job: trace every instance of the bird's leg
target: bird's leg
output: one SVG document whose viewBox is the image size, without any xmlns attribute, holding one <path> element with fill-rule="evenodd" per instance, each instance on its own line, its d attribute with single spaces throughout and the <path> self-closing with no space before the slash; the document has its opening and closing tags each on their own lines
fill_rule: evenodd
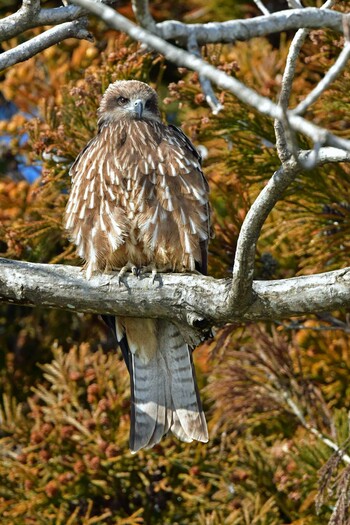
<svg viewBox="0 0 350 525">
<path fill-rule="evenodd" d="M 122 283 L 122 279 L 125 274 L 128 270 L 129 269 L 129 265 L 128 264 L 124 266 L 123 266 L 119 272 L 118 275 L 117 280 L 118 278 L 118 286 L 120 287 Z"/>
<path fill-rule="evenodd" d="M 132 274 L 138 278 L 140 278 L 141 271 L 142 270 L 132 263 L 128 262 L 127 264 L 122 267 L 118 274 L 118 284 L 120 287 L 122 283 L 122 279 L 126 272 L 130 270 Z"/>
<path fill-rule="evenodd" d="M 132 264 L 128 262 L 127 264 L 122 267 L 118 274 L 118 284 L 120 287 L 122 283 L 122 279 L 124 275 L 125 275 L 127 271 L 132 270 L 133 265 Z"/>
<path fill-rule="evenodd" d="M 157 277 L 157 268 L 155 267 L 152 268 L 151 276 L 151 280 L 150 285 L 151 287 L 154 286 L 156 275 Z"/>
</svg>

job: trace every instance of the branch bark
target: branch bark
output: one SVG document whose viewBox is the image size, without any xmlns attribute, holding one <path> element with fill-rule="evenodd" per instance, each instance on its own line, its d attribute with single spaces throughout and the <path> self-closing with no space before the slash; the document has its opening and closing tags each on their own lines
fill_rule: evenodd
<svg viewBox="0 0 350 525">
<path fill-rule="evenodd" d="M 147 28 L 150 32 L 157 32 L 155 21 L 150 13 L 149 8 L 148 0 L 131 0 L 132 6 L 135 16 L 137 20 L 141 26 Z"/>
<path fill-rule="evenodd" d="M 253 282 L 254 300 L 245 311 L 232 311 L 227 302 L 232 281 L 225 279 L 219 280 L 194 274 L 158 274 L 154 287 L 150 285 L 150 277 L 146 275 L 138 279 L 130 274 L 126 274 L 124 284 L 118 285 L 117 273 L 105 274 L 86 280 L 80 268 L 70 266 L 39 264 L 9 260 L 0 258 L 0 299 L 3 303 L 54 308 L 77 312 L 104 313 L 136 317 L 163 317 L 188 323 L 191 318 L 195 326 L 197 320 L 206 319 L 211 324 L 265 320 L 273 320 L 296 315 L 327 311 L 350 306 L 350 267 L 332 272 L 275 281 L 257 281 Z"/>
<path fill-rule="evenodd" d="M 274 174 L 257 198 L 249 210 L 242 225 L 238 239 L 233 269 L 232 287 L 228 299 L 231 309 L 236 313 L 250 305 L 253 300 L 253 278 L 255 266 L 255 260 L 256 246 L 260 235 L 261 229 L 267 217 L 279 199 L 282 197 L 283 193 L 300 171 L 298 164 L 293 160 L 291 160 L 278 170 Z"/>
<path fill-rule="evenodd" d="M 203 45 L 207 43 L 231 43 L 238 40 L 242 41 L 249 40 L 255 37 L 265 36 L 273 33 L 306 27 L 311 28 L 329 28 L 341 33 L 343 33 L 343 15 L 338 12 L 330 10 L 322 10 L 315 8 L 300 9 L 288 10 L 244 20 L 234 20 L 220 23 L 218 22 L 213 22 L 205 24 L 192 24 L 188 25 L 174 20 L 161 22 L 156 25 L 157 29 L 157 35 L 166 40 L 186 40 L 193 33 L 199 45 Z"/>
<path fill-rule="evenodd" d="M 246 215 L 239 234 L 233 269 L 232 287 L 228 297 L 228 302 L 232 311 L 239 312 L 252 303 L 254 294 L 253 281 L 256 248 L 262 227 L 266 219 L 289 185 L 293 182 L 304 166 L 308 165 L 315 167 L 314 150 L 300 151 L 296 158 L 292 157 L 277 170 L 260 193 Z M 316 161 L 318 165 L 330 162 L 350 162 L 350 154 L 334 148 L 320 148 Z"/>
<path fill-rule="evenodd" d="M 87 13 L 79 7 L 71 6 L 47 9 L 39 9 L 31 10 L 23 3 L 22 7 L 15 13 L 0 20 L 0 42 L 2 42 L 18 35 L 29 29 L 46 25 L 57 25 L 62 23 L 76 20 Z M 36 4 L 40 7 L 40 3 L 38 2 Z"/>
<path fill-rule="evenodd" d="M 285 115 L 287 114 L 294 77 L 295 76 L 296 62 L 304 42 L 309 33 L 309 29 L 299 29 L 293 39 L 289 49 L 285 68 L 282 79 L 280 96 L 279 97 L 278 103 Z M 287 118 L 286 116 L 284 120 L 275 120 L 274 125 L 276 140 L 276 145 L 279 158 L 282 163 L 287 161 L 291 154 L 296 158 L 296 147 L 294 139 L 291 135 Z"/>
</svg>

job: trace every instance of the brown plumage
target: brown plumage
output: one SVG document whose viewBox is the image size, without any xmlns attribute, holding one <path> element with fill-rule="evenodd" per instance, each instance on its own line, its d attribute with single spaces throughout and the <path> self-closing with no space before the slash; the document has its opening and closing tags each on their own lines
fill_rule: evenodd
<svg viewBox="0 0 350 525">
<path fill-rule="evenodd" d="M 81 152 L 71 168 L 72 188 L 66 210 L 65 225 L 71 239 L 77 246 L 78 253 L 86 262 L 86 274 L 89 279 L 93 273 L 111 270 L 142 269 L 149 271 L 200 271 L 206 274 L 209 225 L 208 185 L 202 173 L 200 155 L 180 129 L 161 123 L 156 92 L 149 86 L 139 81 L 118 81 L 109 86 L 104 95 L 99 108 L 98 133 Z M 208 440 L 207 428 L 198 393 L 190 349 L 176 326 L 169 321 L 149 319 L 132 319 L 125 317 L 115 319 L 114 329 L 131 377 L 132 397 L 130 446 L 133 451 L 156 444 L 170 431 L 183 441 L 199 440 L 204 442 Z"/>
</svg>

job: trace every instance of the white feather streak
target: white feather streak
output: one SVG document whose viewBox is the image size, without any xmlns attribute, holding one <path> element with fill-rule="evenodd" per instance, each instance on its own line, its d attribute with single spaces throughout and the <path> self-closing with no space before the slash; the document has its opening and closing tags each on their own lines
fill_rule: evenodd
<svg viewBox="0 0 350 525">
<path fill-rule="evenodd" d="M 190 254 L 192 251 L 189 236 L 187 232 L 184 232 L 184 239 L 185 247 L 184 245 L 185 253 L 186 253 Z"/>
<path fill-rule="evenodd" d="M 79 215 L 79 219 L 82 219 L 80 220 L 84 219 L 85 215 L 86 205 L 86 203 L 84 203 L 81 208 Z"/>
<path fill-rule="evenodd" d="M 89 209 L 93 209 L 94 207 L 94 200 L 95 196 L 94 193 L 91 193 L 91 195 L 88 207 Z"/>
</svg>

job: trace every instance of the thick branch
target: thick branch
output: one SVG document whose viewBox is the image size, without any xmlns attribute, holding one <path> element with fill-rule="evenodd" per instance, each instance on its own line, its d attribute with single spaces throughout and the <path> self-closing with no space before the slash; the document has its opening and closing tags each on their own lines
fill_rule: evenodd
<svg viewBox="0 0 350 525">
<path fill-rule="evenodd" d="M 217 280 L 199 275 L 171 274 L 158 275 L 154 286 L 150 286 L 150 276 L 143 276 L 140 280 L 128 273 L 125 278 L 125 285 L 118 286 L 117 273 L 97 276 L 87 281 L 79 268 L 70 266 L 38 264 L 0 259 L 0 301 L 4 303 L 55 308 L 77 312 L 106 313 L 137 317 L 163 317 L 186 322 L 190 319 L 206 319 L 213 324 L 266 320 L 274 320 L 297 315 L 332 310 L 350 306 L 350 268 L 314 275 L 276 281 L 254 281 L 255 302 L 245 312 L 233 312 L 223 308 L 231 286 L 230 280 Z"/>
<path fill-rule="evenodd" d="M 103 19 L 112 28 L 125 32 L 135 39 L 149 46 L 165 56 L 169 60 L 177 65 L 191 69 L 206 77 L 219 87 L 233 93 L 238 99 L 256 109 L 263 114 L 282 120 L 285 116 L 281 108 L 275 104 L 269 99 L 260 95 L 252 89 L 247 87 L 243 83 L 212 66 L 203 60 L 186 51 L 166 42 L 157 36 L 141 28 L 107 6 L 90 0 L 74 0 L 74 3 L 86 8 Z M 321 128 L 302 118 L 288 112 L 287 117 L 292 128 L 308 136 L 313 140 L 322 144 L 344 149 L 350 151 L 350 141 L 335 136 L 325 129 Z M 240 21 L 241 25 L 245 27 L 245 22 Z M 322 15 L 328 11 L 322 11 Z"/>
<path fill-rule="evenodd" d="M 293 160 L 290 161 L 276 171 L 259 195 L 249 210 L 242 225 L 238 239 L 233 270 L 232 290 L 229 296 L 229 303 L 232 309 L 237 312 L 241 309 L 249 306 L 252 302 L 253 286 L 253 277 L 255 265 L 255 258 L 256 246 L 260 235 L 261 229 L 267 217 L 288 186 L 295 178 L 300 171 L 298 164 Z"/>
<path fill-rule="evenodd" d="M 267 35 L 276 32 L 303 27 L 317 28 L 328 27 L 339 32 L 343 32 L 342 21 L 342 14 L 334 11 L 328 11 L 320 13 L 318 9 L 310 8 L 291 11 L 283 11 L 269 15 L 248 20 L 237 20 L 220 23 L 196 24 L 187 25 L 177 21 L 165 21 L 156 25 L 148 10 L 148 2 L 137 0 L 132 0 L 134 11 L 141 25 L 150 29 L 164 39 L 187 39 L 192 33 L 200 46 L 206 43 L 232 42 L 239 40 L 248 40 L 254 37 Z M 24 4 L 17 12 L 4 18 L 0 22 L 0 42 L 16 36 L 29 29 L 46 25 L 55 25 L 78 19 L 86 14 L 85 10 L 72 5 L 38 10 L 29 10 Z"/>
<path fill-rule="evenodd" d="M 253 297 L 253 277 L 255 265 L 255 260 L 256 246 L 260 235 L 261 229 L 267 217 L 290 184 L 295 180 L 296 176 L 300 173 L 302 166 L 306 166 L 312 159 L 311 163 L 314 167 L 313 150 L 299 152 L 296 159 L 291 158 L 282 165 L 274 174 L 258 196 L 248 212 L 243 223 L 239 234 L 233 269 L 232 289 L 229 295 L 228 300 L 230 307 L 233 311 L 240 311 L 251 304 Z M 326 147 L 319 149 L 316 164 L 324 164 L 330 162 L 350 162 L 350 154 L 341 150 Z"/>
<path fill-rule="evenodd" d="M 86 28 L 86 21 L 82 20 L 72 22 L 68 22 L 52 28 L 21 44 L 16 47 L 5 52 L 0 55 L 0 71 L 15 64 L 26 60 L 47 48 L 68 38 L 73 38 L 92 40 L 92 36 Z"/>
</svg>

